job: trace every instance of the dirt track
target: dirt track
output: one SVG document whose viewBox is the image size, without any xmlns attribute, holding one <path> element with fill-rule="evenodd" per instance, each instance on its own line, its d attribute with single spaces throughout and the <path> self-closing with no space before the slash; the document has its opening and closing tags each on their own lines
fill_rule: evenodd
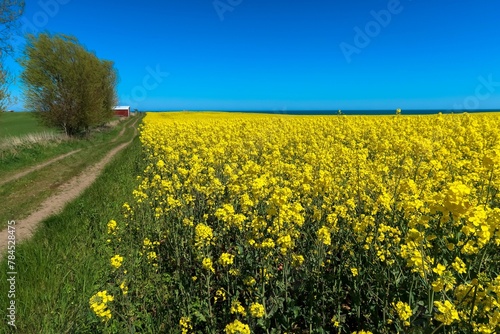
<svg viewBox="0 0 500 334">
<path fill-rule="evenodd" d="M 63 159 L 67 157 L 80 151 L 82 149 L 78 149 L 62 155 L 50 160 L 43 163 L 27 169 L 8 178 L 4 180 L 0 181 L 0 186 L 2 185 L 18 179 L 30 173 L 45 167 L 53 163 Z"/>
<path fill-rule="evenodd" d="M 96 180 L 104 168 L 114 156 L 132 142 L 133 138 L 131 140 L 112 149 L 100 161 L 72 179 L 60 186 L 55 193 L 44 201 L 36 211 L 32 213 L 26 218 L 16 221 L 15 228 L 16 244 L 31 237 L 39 223 L 50 216 L 59 212 L 64 208 L 64 206 L 75 199 Z M 7 228 L 0 232 L 0 260 L 7 250 L 8 240 L 8 231 Z M 21 173 L 21 177 L 32 171 L 44 167 L 39 165 Z M 63 158 L 61 155 L 60 157 L 44 163 L 43 165 L 47 165 Z M 134 128 L 138 119 L 130 126 Z M 76 150 L 65 155 L 67 156 L 76 152 Z M 137 134 L 137 128 L 134 132 L 134 138 Z M 119 136 L 123 135 L 124 131 L 121 131 Z"/>
</svg>

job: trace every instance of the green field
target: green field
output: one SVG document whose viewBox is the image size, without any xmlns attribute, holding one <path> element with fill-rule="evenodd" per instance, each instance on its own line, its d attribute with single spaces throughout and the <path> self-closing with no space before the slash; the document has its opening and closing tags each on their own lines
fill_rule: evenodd
<svg viewBox="0 0 500 334">
<path fill-rule="evenodd" d="M 17 112 L 13 113 L 3 113 L 0 117 L 0 143 L 5 137 L 21 136 L 34 133 L 47 132 L 55 132 L 57 131 L 44 125 L 40 123 L 33 113 L 27 112 Z"/>
</svg>

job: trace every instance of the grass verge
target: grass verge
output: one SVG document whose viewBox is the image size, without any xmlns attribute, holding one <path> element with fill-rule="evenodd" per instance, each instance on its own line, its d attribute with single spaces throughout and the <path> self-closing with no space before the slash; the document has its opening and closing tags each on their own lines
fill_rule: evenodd
<svg viewBox="0 0 500 334">
<path fill-rule="evenodd" d="M 49 218 L 41 224 L 32 239 L 17 246 L 15 263 L 17 272 L 15 286 L 16 318 L 17 331 L 8 326 L 5 315 L 0 326 L 0 333 L 93 333 L 98 332 L 96 325 L 98 321 L 89 308 L 89 298 L 101 287 L 101 283 L 108 271 L 109 263 L 103 245 L 106 239 L 107 222 L 113 217 L 119 216 L 123 202 L 131 200 L 132 192 L 136 184 L 136 176 L 142 168 L 140 156 L 141 146 L 137 137 L 124 151 L 120 152 L 106 168 L 97 181 L 76 200 L 68 205 L 61 214 Z M 9 283 L 7 279 L 7 263 L 5 259 L 0 263 L 0 299 L 3 311 L 6 316 L 6 307 L 10 301 L 8 297 Z"/>
</svg>

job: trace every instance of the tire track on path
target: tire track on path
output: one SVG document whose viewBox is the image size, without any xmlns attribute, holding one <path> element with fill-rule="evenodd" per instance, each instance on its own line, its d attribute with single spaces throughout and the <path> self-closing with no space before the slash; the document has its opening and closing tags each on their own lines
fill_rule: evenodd
<svg viewBox="0 0 500 334">
<path fill-rule="evenodd" d="M 72 151 L 52 159 L 45 162 L 29 168 L 21 172 L 17 173 L 12 176 L 0 181 L 0 186 L 16 180 L 25 176 L 33 172 L 43 168 L 49 165 L 81 151 L 81 149 L 77 149 L 77 150 Z"/>
</svg>

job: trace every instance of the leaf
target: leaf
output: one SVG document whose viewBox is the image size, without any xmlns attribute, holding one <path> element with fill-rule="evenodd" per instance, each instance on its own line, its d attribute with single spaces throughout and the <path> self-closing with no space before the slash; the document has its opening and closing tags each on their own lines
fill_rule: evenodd
<svg viewBox="0 0 500 334">
<path fill-rule="evenodd" d="M 201 312 L 197 311 L 196 311 L 192 314 L 201 322 L 206 322 L 206 318 Z"/>
</svg>

